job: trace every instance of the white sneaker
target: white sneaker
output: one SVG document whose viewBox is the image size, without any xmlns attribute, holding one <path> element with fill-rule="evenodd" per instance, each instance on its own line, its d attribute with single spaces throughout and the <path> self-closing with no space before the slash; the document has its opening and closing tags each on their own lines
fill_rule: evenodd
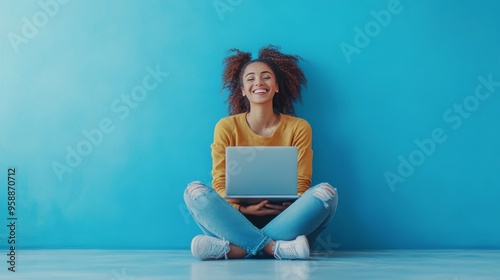
<svg viewBox="0 0 500 280">
<path fill-rule="evenodd" d="M 222 240 L 214 237 L 203 235 L 198 235 L 193 238 L 191 245 L 191 251 L 193 256 L 201 260 L 215 259 L 219 259 L 223 257 L 227 258 L 227 254 L 230 250 L 229 241 Z"/>
<path fill-rule="evenodd" d="M 288 241 L 275 241 L 275 245 L 273 246 L 274 256 L 277 259 L 307 259 L 310 254 L 310 250 L 307 238 L 303 234 L 294 240 Z"/>
</svg>

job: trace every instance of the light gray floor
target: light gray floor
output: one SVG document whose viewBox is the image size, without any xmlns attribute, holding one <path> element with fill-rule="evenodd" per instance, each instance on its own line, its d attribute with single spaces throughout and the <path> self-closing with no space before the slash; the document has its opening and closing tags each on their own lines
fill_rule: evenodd
<svg viewBox="0 0 500 280">
<path fill-rule="evenodd" d="M 17 251 L 16 273 L 12 273 L 7 270 L 8 265 L 5 261 L 5 255 L 0 265 L 0 279 L 20 279 L 24 280 L 39 279 L 73 279 L 138 280 L 161 279 L 219 279 L 273 279 L 294 280 L 317 279 L 428 279 L 451 280 L 476 279 L 500 279 L 500 250 L 490 251 L 337 251 L 329 256 L 317 255 L 306 261 L 280 261 L 272 259 L 233 260 L 211 261 L 198 261 L 191 256 L 189 251 L 109 251 L 87 250 L 33 250 L 33 251 Z"/>
</svg>

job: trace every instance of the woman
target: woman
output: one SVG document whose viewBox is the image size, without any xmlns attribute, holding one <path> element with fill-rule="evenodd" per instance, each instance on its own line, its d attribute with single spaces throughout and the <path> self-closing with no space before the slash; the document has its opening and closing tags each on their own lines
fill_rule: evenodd
<svg viewBox="0 0 500 280">
<path fill-rule="evenodd" d="M 227 258 L 248 258 L 263 253 L 279 259 L 308 259 L 310 252 L 310 246 L 329 223 L 335 212 L 338 199 L 337 190 L 325 182 L 310 188 L 312 172 L 312 131 L 307 121 L 293 116 L 294 112 L 293 102 L 301 97 L 301 86 L 305 85 L 306 79 L 298 64 L 300 57 L 283 54 L 274 46 L 269 46 L 260 50 L 258 58 L 252 61 L 251 54 L 232 49 L 233 54 L 225 59 L 225 68 L 223 76 L 223 89 L 229 90 L 229 116 L 220 120 L 215 127 L 212 149 L 213 166 L 212 171 L 212 189 L 199 182 L 190 183 L 185 190 L 184 199 L 192 215 L 205 235 L 198 235 L 192 240 L 191 249 L 193 256 L 202 260 Z M 225 150 L 226 146 L 298 146 L 298 198 L 294 203 L 272 204 L 265 200 L 253 205 L 244 205 L 235 200 L 225 200 Z"/>
</svg>

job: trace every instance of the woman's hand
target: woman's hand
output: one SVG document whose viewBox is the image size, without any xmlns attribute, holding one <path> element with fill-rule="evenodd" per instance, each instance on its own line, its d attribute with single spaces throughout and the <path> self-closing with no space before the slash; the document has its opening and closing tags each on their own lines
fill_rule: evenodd
<svg viewBox="0 0 500 280">
<path fill-rule="evenodd" d="M 253 205 L 243 206 L 243 204 L 240 208 L 240 212 L 246 215 L 264 216 L 269 215 L 275 215 L 279 214 L 285 210 L 291 204 L 290 202 L 286 202 L 282 204 L 270 204 L 268 200 L 264 200 L 259 203 Z"/>
</svg>

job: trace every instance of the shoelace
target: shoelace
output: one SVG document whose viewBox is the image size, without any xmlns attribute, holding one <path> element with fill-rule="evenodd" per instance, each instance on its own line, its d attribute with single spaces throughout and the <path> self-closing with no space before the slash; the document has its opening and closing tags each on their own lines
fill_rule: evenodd
<svg viewBox="0 0 500 280">
<path fill-rule="evenodd" d="M 227 254 L 228 253 L 230 249 L 228 245 L 229 245 L 229 241 L 227 241 L 224 239 L 221 241 L 223 242 L 211 242 L 209 243 L 209 247 L 207 251 L 208 253 L 205 255 L 208 257 L 213 257 L 217 259 L 221 258 L 223 254 L 226 260 L 228 259 Z M 221 243 L 222 243 L 223 247 L 223 252 L 217 255 L 216 253 L 220 250 Z"/>
<path fill-rule="evenodd" d="M 295 255 L 293 256 L 298 255 L 295 249 L 295 247 L 288 243 L 282 244 L 282 242 L 276 242 L 274 247 L 274 257 L 277 259 L 281 260 L 283 258 L 279 255 L 282 255 L 284 252 L 284 255 L 288 256 Z"/>
</svg>

